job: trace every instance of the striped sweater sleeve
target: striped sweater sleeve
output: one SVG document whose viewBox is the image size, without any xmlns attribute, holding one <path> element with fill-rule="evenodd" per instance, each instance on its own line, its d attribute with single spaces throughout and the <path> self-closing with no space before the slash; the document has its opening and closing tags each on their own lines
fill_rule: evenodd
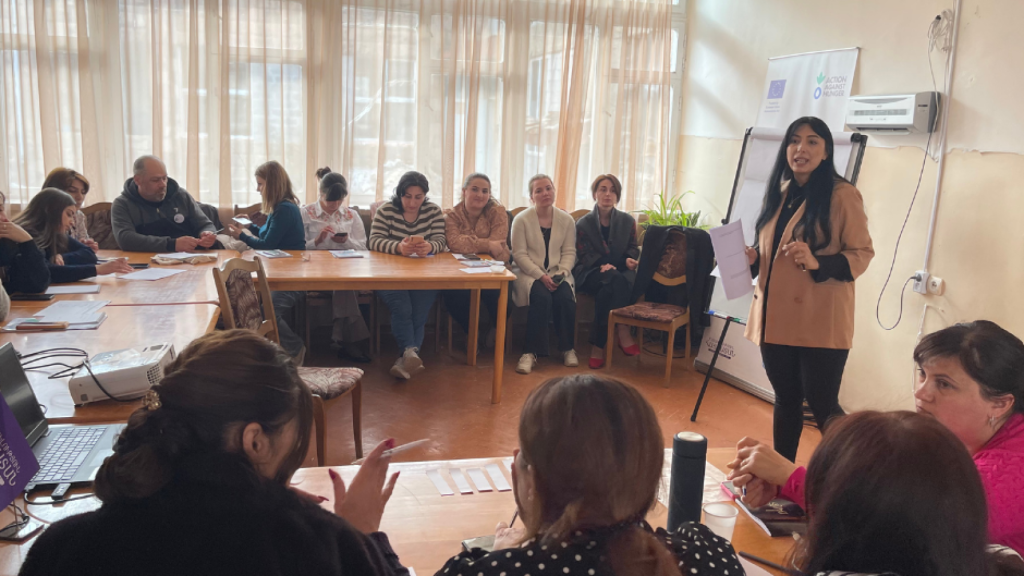
<svg viewBox="0 0 1024 576">
<path fill-rule="evenodd" d="M 390 203 L 379 206 L 371 225 L 371 231 L 368 243 L 369 250 L 391 254 L 398 254 L 398 245 L 405 235 L 393 234 L 393 226 L 401 215 Z"/>
<path fill-rule="evenodd" d="M 438 254 L 447 251 L 447 243 L 444 214 L 439 206 L 435 204 L 429 204 L 429 210 L 424 214 L 421 209 L 421 218 L 417 221 L 423 223 L 427 233 L 422 234 L 427 242 L 431 245 L 433 254 Z"/>
</svg>

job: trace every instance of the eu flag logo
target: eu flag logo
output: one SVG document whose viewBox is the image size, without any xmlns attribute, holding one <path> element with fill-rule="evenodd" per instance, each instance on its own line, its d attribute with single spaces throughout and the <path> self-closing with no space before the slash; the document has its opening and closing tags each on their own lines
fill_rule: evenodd
<svg viewBox="0 0 1024 576">
<path fill-rule="evenodd" d="M 785 79 L 772 81 L 770 83 L 767 99 L 778 99 L 783 97 L 786 81 Z"/>
</svg>

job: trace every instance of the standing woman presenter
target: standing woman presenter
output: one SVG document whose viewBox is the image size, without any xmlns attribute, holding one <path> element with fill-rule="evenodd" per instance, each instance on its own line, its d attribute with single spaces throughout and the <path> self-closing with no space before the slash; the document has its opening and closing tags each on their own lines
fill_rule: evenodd
<svg viewBox="0 0 1024 576">
<path fill-rule="evenodd" d="M 821 430 L 832 416 L 844 414 L 838 403 L 839 388 L 854 334 L 855 279 L 863 274 L 874 254 L 862 197 L 858 190 L 835 170 L 833 158 L 834 145 L 830 130 L 821 119 L 802 116 L 788 127 L 769 180 L 764 201 L 756 226 L 756 246 L 746 248 L 753 275 L 758 277 L 745 336 L 760 347 L 764 366 L 775 393 L 773 434 L 775 450 L 790 460 L 795 460 L 803 425 L 802 405 L 805 397 Z"/>
</svg>

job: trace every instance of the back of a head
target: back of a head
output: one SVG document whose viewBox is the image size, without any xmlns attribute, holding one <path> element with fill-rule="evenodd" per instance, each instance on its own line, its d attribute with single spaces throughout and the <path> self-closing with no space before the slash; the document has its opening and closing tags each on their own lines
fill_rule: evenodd
<svg viewBox="0 0 1024 576">
<path fill-rule="evenodd" d="M 523 407 L 519 424 L 520 455 L 533 470 L 537 497 L 527 504 L 533 508 L 522 513 L 529 535 L 554 541 L 577 529 L 594 528 L 641 520 L 655 503 L 663 465 L 664 445 L 660 427 L 653 409 L 637 390 L 618 381 L 584 374 L 549 380 L 532 392 Z M 609 544 L 609 558 L 617 576 L 641 574 L 675 575 L 679 573 L 671 553 L 657 540 L 637 528 L 622 530 Z"/>
<path fill-rule="evenodd" d="M 894 573 L 903 576 L 953 576 L 989 574 L 992 567 L 985 552 L 987 537 L 987 513 L 985 497 L 979 475 L 963 444 L 935 419 L 909 412 L 860 412 L 833 421 L 809 463 L 806 484 L 806 501 L 810 518 L 807 535 L 795 557 L 796 563 L 807 574 L 839 570 L 861 573 Z"/>
<path fill-rule="evenodd" d="M 330 167 L 324 167 L 317 170 L 316 174 L 319 180 L 319 191 L 326 201 L 331 202 L 343 200 L 348 194 L 347 181 L 343 175 L 339 173 L 331 171 Z"/>
<path fill-rule="evenodd" d="M 1013 334 L 991 321 L 980 320 L 972 322 L 957 324 L 926 335 L 914 349 L 914 360 L 920 366 L 935 358 L 949 358 L 958 360 L 964 371 L 979 384 L 983 396 L 988 398 L 1010 394 L 1014 399 L 1013 413 L 1024 413 L 1024 342 Z"/>
<path fill-rule="evenodd" d="M 227 330 L 207 334 L 193 341 L 168 366 L 161 381 L 152 389 L 158 399 L 133 413 L 115 446 L 115 453 L 105 461 L 95 481 L 95 493 L 104 502 L 144 498 L 152 495 L 164 487 L 191 457 L 215 457 L 248 462 L 243 455 L 228 449 L 228 438 L 235 429 L 253 422 L 259 423 L 268 434 L 277 433 L 287 422 L 297 421 L 298 438 L 296 445 L 284 460 L 275 480 L 283 485 L 301 463 L 307 452 L 312 414 L 312 396 L 299 376 L 290 356 L 278 346 L 253 332 L 245 330 Z"/>
</svg>

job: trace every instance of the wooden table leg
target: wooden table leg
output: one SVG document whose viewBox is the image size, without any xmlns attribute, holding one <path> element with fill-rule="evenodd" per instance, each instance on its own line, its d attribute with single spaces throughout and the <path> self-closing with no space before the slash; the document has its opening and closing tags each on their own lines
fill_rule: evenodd
<svg viewBox="0 0 1024 576">
<path fill-rule="evenodd" d="M 479 333 L 480 288 L 470 290 L 470 306 L 469 315 L 470 323 L 467 344 L 467 364 L 470 366 L 476 366 L 477 348 Z"/>
<path fill-rule="evenodd" d="M 494 356 L 494 374 L 492 384 L 492 404 L 500 403 L 501 397 L 502 380 L 505 348 L 505 340 L 507 316 L 508 294 L 509 282 L 503 282 L 501 286 L 497 310 L 497 315 L 496 338 Z"/>
</svg>

